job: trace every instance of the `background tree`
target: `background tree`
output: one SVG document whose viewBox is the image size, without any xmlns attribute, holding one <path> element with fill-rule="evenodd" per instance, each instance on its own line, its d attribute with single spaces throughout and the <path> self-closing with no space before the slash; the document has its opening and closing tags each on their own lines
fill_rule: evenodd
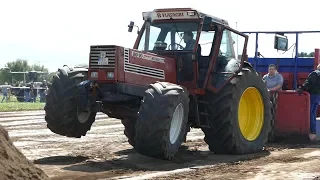
<svg viewBox="0 0 320 180">
<path fill-rule="evenodd" d="M 48 74 L 46 78 L 47 81 L 51 83 L 52 83 L 53 79 L 53 78 L 56 74 L 56 72 L 52 72 Z"/>
<path fill-rule="evenodd" d="M 298 52 L 298 57 L 314 57 L 314 52 L 306 53 L 308 52 L 300 52 L 299 54 Z"/>
<path fill-rule="evenodd" d="M 8 62 L 5 66 L 10 70 L 8 71 L 15 72 L 22 72 L 29 71 L 30 69 L 29 65 L 27 60 L 17 59 L 16 61 Z M 11 77 L 8 79 L 4 79 L 8 82 L 11 83 L 12 79 L 22 81 L 24 79 L 24 75 L 22 74 L 10 74 L 10 72 L 8 76 L 7 74 L 6 77 L 9 76 Z"/>
<path fill-rule="evenodd" d="M 40 74 L 37 79 L 40 81 L 44 80 L 42 79 L 47 79 L 48 77 L 49 72 L 47 68 L 43 67 L 45 66 L 43 65 L 34 64 L 30 65 L 27 60 L 19 59 L 16 60 L 11 62 L 6 63 L 5 68 L 0 69 L 0 84 L 5 84 L 3 83 L 7 82 L 10 84 L 11 84 L 13 80 L 13 84 L 14 83 L 25 80 L 24 79 L 24 74 L 12 74 L 9 72 L 23 72 L 36 71 L 40 71 L 44 72 L 44 74 Z M 26 78 L 27 82 L 29 81 L 28 76 L 28 74 L 26 74 Z"/>
<path fill-rule="evenodd" d="M 2 68 L 1 70 L 0 68 L 0 85 L 2 85 L 6 82 L 10 83 L 11 82 L 11 78 L 10 69 L 6 68 Z"/>
</svg>

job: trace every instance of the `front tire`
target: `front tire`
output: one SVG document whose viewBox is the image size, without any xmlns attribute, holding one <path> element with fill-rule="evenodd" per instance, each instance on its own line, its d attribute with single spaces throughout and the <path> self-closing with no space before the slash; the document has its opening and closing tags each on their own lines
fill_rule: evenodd
<svg viewBox="0 0 320 180">
<path fill-rule="evenodd" d="M 78 68 L 74 69 L 65 66 L 59 69 L 56 75 L 53 80 L 52 87 L 50 88 L 46 97 L 45 113 L 45 119 L 47 123 L 47 127 L 53 132 L 57 134 L 69 137 L 73 137 L 80 138 L 81 136 L 85 136 L 87 132 L 91 127 L 95 119 L 96 113 L 88 111 L 86 112 L 82 111 L 80 112 L 77 106 L 77 85 L 81 82 L 87 79 L 87 69 Z"/>
<path fill-rule="evenodd" d="M 139 110 L 136 126 L 135 139 L 135 147 L 136 151 L 144 155 L 161 159 L 171 159 L 177 152 L 184 140 L 186 132 L 189 108 L 189 103 L 188 92 L 180 86 L 174 84 L 162 82 L 163 83 L 158 83 L 152 84 L 150 88 L 146 91 Z"/>
<path fill-rule="evenodd" d="M 207 107 L 209 114 L 211 128 L 203 128 L 205 135 L 205 142 L 209 145 L 209 149 L 215 153 L 220 154 L 241 154 L 254 153 L 262 150 L 268 140 L 268 136 L 271 129 L 271 124 L 272 118 L 271 111 L 270 96 L 265 84 L 257 72 L 253 68 L 248 68 L 242 71 L 242 75 L 236 77 L 235 81 L 229 83 L 219 92 L 215 94 L 208 92 L 207 97 L 207 101 L 209 101 L 209 105 Z"/>
<path fill-rule="evenodd" d="M 136 118 L 126 117 L 121 120 L 121 121 L 124 126 L 124 133 L 125 135 L 128 139 L 128 143 L 132 146 L 134 147 L 135 145 L 135 137 L 134 139 L 135 134 L 135 130 Z"/>
</svg>

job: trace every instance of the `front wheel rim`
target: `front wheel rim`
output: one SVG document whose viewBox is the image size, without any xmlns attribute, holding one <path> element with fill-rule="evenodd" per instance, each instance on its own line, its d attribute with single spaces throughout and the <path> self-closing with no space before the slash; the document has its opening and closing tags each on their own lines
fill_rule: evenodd
<svg viewBox="0 0 320 180">
<path fill-rule="evenodd" d="M 91 113 L 90 111 L 81 111 L 80 113 L 78 108 L 77 112 L 78 120 L 80 123 L 84 123 L 87 122 L 90 117 Z"/>
<path fill-rule="evenodd" d="M 170 143 L 172 144 L 176 143 L 176 142 L 180 135 L 182 127 L 182 124 L 184 116 L 184 108 L 182 103 L 180 103 L 175 109 L 175 110 L 172 117 L 170 128 L 170 133 L 169 131 L 170 137 Z"/>
</svg>

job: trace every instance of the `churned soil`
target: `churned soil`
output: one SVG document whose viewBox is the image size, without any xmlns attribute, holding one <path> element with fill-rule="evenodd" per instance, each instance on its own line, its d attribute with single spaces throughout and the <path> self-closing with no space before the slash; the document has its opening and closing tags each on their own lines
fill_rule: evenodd
<svg viewBox="0 0 320 180">
<path fill-rule="evenodd" d="M 44 180 L 49 179 L 48 177 L 42 170 L 38 168 L 27 159 L 13 144 L 11 140 L 8 135 L 8 133 L 0 124 L 0 179 L 3 180 L 38 180 Z"/>
<path fill-rule="evenodd" d="M 148 179 L 161 180 L 185 180 L 194 179 L 205 180 L 212 179 L 223 180 L 228 179 L 261 180 L 294 180 L 299 179 L 303 180 L 320 179 L 320 142 L 311 143 L 305 138 L 299 139 L 295 137 L 267 144 L 263 151 L 254 154 L 240 155 L 221 155 L 210 152 L 207 145 L 203 140 L 204 135 L 200 129 L 193 129 L 188 133 L 187 140 L 176 155 L 171 161 L 156 159 L 144 156 L 138 153 L 129 145 L 123 132 L 124 128 L 120 120 L 110 118 L 101 113 L 97 114 L 95 122 L 86 136 L 79 138 L 69 138 L 52 133 L 46 126 L 44 118 L 44 111 L 33 111 L 31 112 L 0 112 L 0 124 L 8 131 L 10 138 L 15 145 L 14 147 L 10 141 L 6 132 L 1 130 L 0 137 L 0 180 L 4 177 L 8 179 L 45 179 L 46 177 L 40 170 L 36 168 L 23 157 L 16 147 L 37 167 L 41 168 L 51 180 L 115 180 L 119 179 L 126 180 Z M 15 174 L 3 175 L 10 172 L 19 172 Z M 29 175 L 28 171 L 33 172 Z M 20 176 L 16 175 L 25 174 Z"/>
</svg>

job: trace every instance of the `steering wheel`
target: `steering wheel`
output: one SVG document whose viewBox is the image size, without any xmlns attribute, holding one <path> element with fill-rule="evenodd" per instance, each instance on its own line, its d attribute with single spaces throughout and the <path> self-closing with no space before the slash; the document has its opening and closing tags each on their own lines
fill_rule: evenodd
<svg viewBox="0 0 320 180">
<path fill-rule="evenodd" d="M 184 48 L 183 46 L 177 43 L 172 43 L 168 45 L 168 50 L 174 50 L 170 48 L 172 45 L 176 45 L 180 48 L 181 48 L 182 51 Z"/>
</svg>

